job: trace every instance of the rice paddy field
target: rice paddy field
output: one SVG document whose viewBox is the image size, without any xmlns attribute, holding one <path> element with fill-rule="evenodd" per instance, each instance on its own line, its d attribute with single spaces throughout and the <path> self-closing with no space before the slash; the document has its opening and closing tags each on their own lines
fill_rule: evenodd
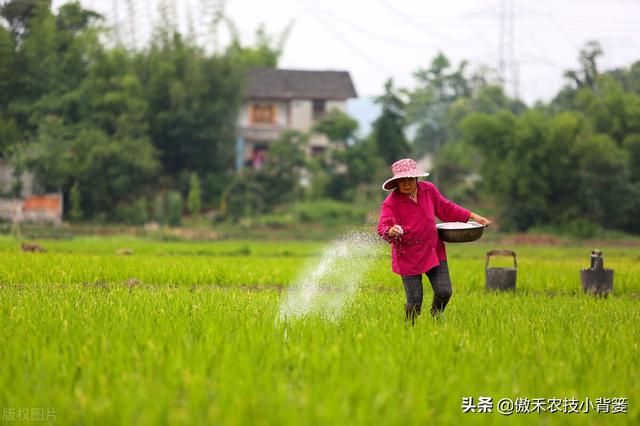
<svg viewBox="0 0 640 426">
<path fill-rule="evenodd" d="M 282 317 L 282 307 L 292 291 L 336 266 L 321 260 L 334 250 L 329 242 L 160 242 L 128 237 L 79 237 L 66 241 L 39 241 L 47 253 L 24 253 L 18 240 L 0 236 L 0 406 L 3 424 L 146 425 L 330 425 L 575 424 L 579 425 L 640 424 L 640 246 L 602 247 L 606 267 L 615 269 L 614 292 L 606 298 L 583 294 L 578 271 L 589 266 L 590 247 L 495 246 L 480 242 L 447 246 L 454 293 L 444 319 L 434 320 L 423 314 L 413 328 L 404 322 L 404 295 L 400 279 L 390 271 L 390 257 L 386 244 L 350 244 L 345 267 L 314 290 L 340 298 L 339 309 L 329 316 L 309 309 L 293 317 Z M 516 250 L 518 263 L 517 289 L 512 293 L 485 292 L 485 252 L 498 247 Z M 425 304 L 429 305 L 432 292 L 425 277 Z M 506 258 L 496 266 L 509 265 Z"/>
</svg>

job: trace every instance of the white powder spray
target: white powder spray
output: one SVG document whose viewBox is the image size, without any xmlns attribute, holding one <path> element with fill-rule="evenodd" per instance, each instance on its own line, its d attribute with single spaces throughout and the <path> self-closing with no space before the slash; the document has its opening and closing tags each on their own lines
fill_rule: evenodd
<svg viewBox="0 0 640 426">
<path fill-rule="evenodd" d="M 345 306 L 351 301 L 363 278 L 364 273 L 368 270 L 380 252 L 382 245 L 380 240 L 375 233 L 353 232 L 333 242 L 323 250 L 321 257 L 308 263 L 288 290 L 279 310 L 278 321 L 299 318 L 311 315 L 318 315 L 329 320 L 337 320 L 341 315 Z"/>
</svg>

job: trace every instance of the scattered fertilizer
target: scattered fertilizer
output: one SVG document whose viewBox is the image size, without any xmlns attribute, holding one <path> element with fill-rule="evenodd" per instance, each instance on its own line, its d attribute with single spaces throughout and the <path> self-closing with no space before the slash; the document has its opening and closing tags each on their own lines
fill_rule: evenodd
<svg viewBox="0 0 640 426">
<path fill-rule="evenodd" d="M 287 291 L 279 310 L 278 321 L 305 317 L 311 315 L 318 315 L 329 320 L 337 320 L 341 315 L 345 306 L 351 301 L 362 280 L 364 273 L 369 269 L 379 250 L 382 246 L 380 239 L 374 233 L 353 232 L 331 243 L 323 251 L 319 259 L 315 259 L 307 264 Z"/>
</svg>

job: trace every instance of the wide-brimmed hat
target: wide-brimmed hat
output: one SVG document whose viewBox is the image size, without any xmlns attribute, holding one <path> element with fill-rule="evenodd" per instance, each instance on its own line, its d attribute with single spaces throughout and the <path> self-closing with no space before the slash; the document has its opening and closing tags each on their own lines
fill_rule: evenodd
<svg viewBox="0 0 640 426">
<path fill-rule="evenodd" d="M 381 187 L 386 191 L 390 191 L 397 187 L 397 179 L 410 177 L 425 177 L 429 175 L 429 173 L 418 169 L 415 161 L 407 158 L 399 160 L 392 164 L 391 169 L 393 177 L 385 181 Z"/>
</svg>

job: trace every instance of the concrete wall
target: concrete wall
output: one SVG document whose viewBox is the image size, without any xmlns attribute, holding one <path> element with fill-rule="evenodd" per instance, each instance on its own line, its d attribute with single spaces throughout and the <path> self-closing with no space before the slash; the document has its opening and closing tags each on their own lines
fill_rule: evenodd
<svg viewBox="0 0 640 426">
<path fill-rule="evenodd" d="M 312 108 L 313 104 L 311 100 L 292 100 L 290 104 L 291 110 L 290 116 L 291 120 L 289 124 L 289 128 L 305 132 L 310 130 L 313 124 L 312 114 L 313 114 Z"/>
</svg>

